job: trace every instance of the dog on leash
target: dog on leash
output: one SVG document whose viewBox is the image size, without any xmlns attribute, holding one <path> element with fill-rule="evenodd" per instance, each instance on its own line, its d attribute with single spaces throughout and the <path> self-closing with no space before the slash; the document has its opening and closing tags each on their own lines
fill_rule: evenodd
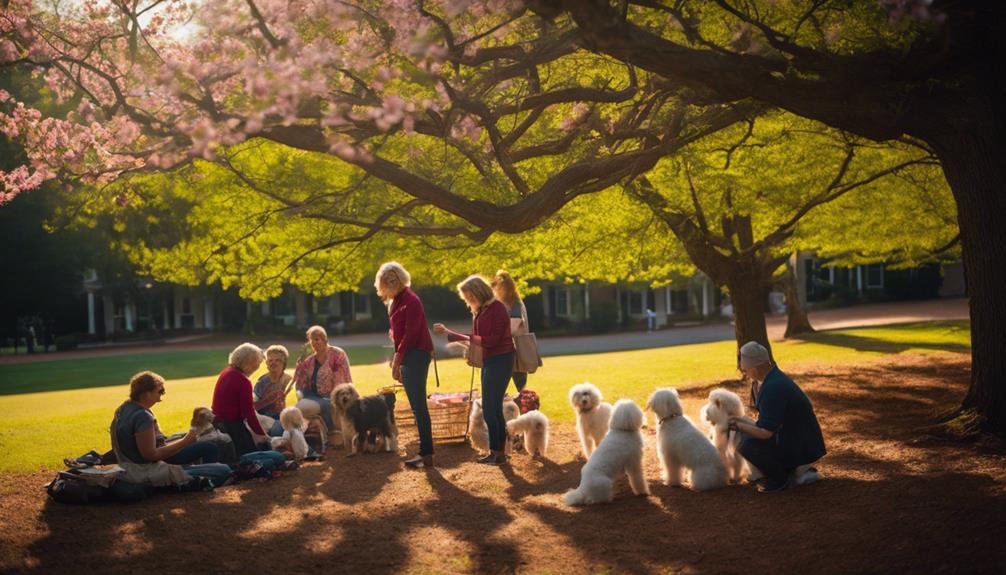
<svg viewBox="0 0 1006 575">
<path fill-rule="evenodd" d="M 729 421 L 732 416 L 752 424 L 755 422 L 749 418 L 744 417 L 745 411 L 742 400 L 737 394 L 725 389 L 715 389 L 709 394 L 707 403 L 700 409 L 700 422 L 708 428 L 709 436 L 720 454 L 728 473 L 729 482 L 740 482 L 745 475 L 745 468 L 749 466 L 738 450 L 741 439 L 740 432 L 729 430 Z M 751 466 L 751 474 L 757 476 L 761 475 Z"/>
<path fill-rule="evenodd" d="M 353 424 L 347 413 L 349 406 L 360 399 L 360 394 L 352 383 L 344 383 L 336 386 L 331 392 L 332 416 L 333 421 L 338 423 L 344 447 L 347 452 L 351 452 L 353 448 L 353 440 L 355 436 L 355 432 Z"/>
<path fill-rule="evenodd" d="M 473 448 L 484 452 L 490 450 L 488 428 L 484 416 L 481 399 L 477 399 L 472 402 L 472 408 L 469 417 L 469 424 L 468 429 L 469 439 Z M 520 408 L 512 399 L 508 398 L 503 400 L 503 409 L 504 421 L 507 422 L 514 420 L 520 415 Z M 511 454 L 515 442 L 515 438 L 511 437 L 506 446 L 505 450 L 507 454 Z"/>
<path fill-rule="evenodd" d="M 719 452 L 707 436 L 700 431 L 684 414 L 677 390 L 664 387 L 653 392 L 647 403 L 647 409 L 654 412 L 659 420 L 657 434 L 657 452 L 661 467 L 662 478 L 666 485 L 677 486 L 682 484 L 683 472 L 690 474 L 690 483 L 693 490 L 702 491 L 725 486 L 728 481 L 727 471 Z"/>
<path fill-rule="evenodd" d="M 372 395 L 359 398 L 349 404 L 345 413 L 351 424 L 348 429 L 352 430 L 353 436 L 348 457 L 372 449 L 375 453 L 378 449 L 378 441 L 382 442 L 385 451 L 394 452 L 398 451 L 397 428 L 394 422 L 393 410 L 396 396 L 392 393 L 380 395 Z M 347 435 L 344 427 L 343 435 Z"/>
<path fill-rule="evenodd" d="M 294 460 L 300 462 L 308 455 L 309 449 L 304 432 L 307 427 L 307 423 L 300 409 L 296 407 L 287 407 L 282 410 L 279 420 L 284 430 L 282 437 L 275 437 L 270 440 L 273 449 L 285 453 L 289 452 Z"/>
<path fill-rule="evenodd" d="M 630 487 L 635 495 L 649 495 L 649 488 L 643 472 L 642 460 L 643 454 L 643 437 L 640 430 L 644 421 L 643 411 L 631 400 L 622 399 L 614 404 L 608 432 L 593 452 L 581 471 L 581 481 L 577 488 L 566 493 L 563 500 L 566 505 L 574 506 L 610 502 L 613 498 L 613 480 L 623 472 L 627 475 Z"/>
<path fill-rule="evenodd" d="M 569 400 L 576 414 L 578 433 L 584 458 L 589 459 L 593 451 L 605 436 L 609 428 L 609 421 L 612 416 L 612 407 L 610 403 L 604 402 L 600 390 L 592 384 L 586 382 L 572 387 L 569 392 Z"/>
<path fill-rule="evenodd" d="M 538 410 L 533 410 L 506 422 L 508 432 L 512 438 L 519 434 L 524 436 L 524 447 L 528 453 L 534 457 L 545 456 L 547 450 L 549 438 L 549 422 L 547 417 Z"/>
</svg>

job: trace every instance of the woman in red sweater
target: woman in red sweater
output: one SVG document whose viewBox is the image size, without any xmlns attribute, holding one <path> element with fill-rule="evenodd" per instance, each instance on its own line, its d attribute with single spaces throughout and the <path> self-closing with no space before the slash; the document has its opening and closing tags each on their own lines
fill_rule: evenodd
<svg viewBox="0 0 1006 575">
<path fill-rule="evenodd" d="M 403 384 L 416 421 L 420 440 L 418 455 L 405 460 L 406 466 L 416 468 L 431 467 L 433 463 L 432 427 L 426 399 L 426 383 L 433 350 L 432 338 L 429 332 L 422 302 L 410 288 L 411 280 L 409 273 L 397 261 L 382 264 L 376 275 L 374 284 L 378 295 L 388 306 L 390 329 L 389 333 L 394 345 L 395 352 L 391 367 L 393 378 Z"/>
<path fill-rule="evenodd" d="M 260 348 L 250 343 L 243 343 L 232 351 L 228 359 L 229 366 L 220 373 L 213 392 L 212 408 L 216 421 L 220 422 L 224 430 L 232 439 L 238 456 L 257 451 L 256 442 L 248 427 L 263 440 L 266 435 L 259 422 L 254 407 L 252 384 L 249 378 L 261 365 L 264 355 Z"/>
<path fill-rule="evenodd" d="M 459 294 L 469 307 L 473 316 L 472 334 L 460 334 L 447 329 L 443 324 L 435 323 L 433 329 L 436 334 L 448 333 L 448 341 L 468 341 L 482 346 L 484 363 L 481 373 L 483 414 L 488 428 L 491 453 L 477 461 L 484 464 L 501 465 L 508 461 L 504 450 L 507 439 L 507 433 L 502 408 L 503 400 L 512 372 L 515 349 L 511 334 L 509 311 L 504 304 L 495 299 L 492 288 L 481 276 L 473 275 L 457 285 Z"/>
</svg>

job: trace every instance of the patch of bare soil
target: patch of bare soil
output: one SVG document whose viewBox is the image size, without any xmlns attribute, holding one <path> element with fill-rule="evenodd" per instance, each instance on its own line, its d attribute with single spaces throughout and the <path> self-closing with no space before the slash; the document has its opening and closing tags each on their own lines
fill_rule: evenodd
<svg viewBox="0 0 1006 575">
<path fill-rule="evenodd" d="M 553 425 L 549 459 L 539 462 L 518 454 L 509 468 L 477 466 L 470 447 L 438 445 L 436 471 L 403 470 L 398 456 L 384 454 L 345 459 L 341 450 L 329 450 L 328 459 L 271 482 L 246 483 L 203 494 L 162 495 L 134 505 L 67 506 L 48 502 L 41 489 L 50 474 L 4 477 L 0 483 L 0 570 L 21 573 L 178 573 L 435 572 L 574 573 L 597 572 L 1001 572 L 1006 558 L 1002 535 L 1006 520 L 1006 449 L 996 440 L 960 444 L 927 431 L 938 415 L 961 399 L 970 377 L 967 357 L 951 355 L 899 356 L 857 366 L 813 367 L 789 373 L 813 398 L 830 452 L 820 465 L 825 481 L 764 496 L 747 484 L 701 494 L 660 485 L 651 429 L 645 457 L 653 495 L 633 498 L 624 479 L 615 503 L 582 509 L 564 508 L 560 495 L 577 484 L 581 465 L 575 431 L 569 424 Z M 404 440 L 414 449 L 414 437 L 403 429 Z"/>
</svg>

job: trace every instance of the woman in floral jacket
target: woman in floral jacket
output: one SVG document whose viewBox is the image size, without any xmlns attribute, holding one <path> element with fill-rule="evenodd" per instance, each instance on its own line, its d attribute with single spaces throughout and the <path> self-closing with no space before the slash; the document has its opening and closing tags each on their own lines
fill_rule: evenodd
<svg viewBox="0 0 1006 575">
<path fill-rule="evenodd" d="M 306 333 L 308 341 L 315 353 L 298 362 L 294 373 L 294 377 L 298 398 L 314 400 L 320 405 L 322 416 L 330 431 L 335 429 L 331 411 L 332 406 L 330 396 L 334 387 L 340 384 L 352 382 L 349 359 L 345 351 L 340 348 L 329 344 L 326 329 L 317 325 L 309 328 Z"/>
</svg>

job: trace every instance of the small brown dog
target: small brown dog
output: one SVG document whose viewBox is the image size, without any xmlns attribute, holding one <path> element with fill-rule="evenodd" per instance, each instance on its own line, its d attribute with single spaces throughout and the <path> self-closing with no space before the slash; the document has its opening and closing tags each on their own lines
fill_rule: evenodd
<svg viewBox="0 0 1006 575">
<path fill-rule="evenodd" d="M 215 417 L 211 409 L 206 407 L 199 407 L 194 409 L 191 424 L 191 429 L 195 432 L 197 436 L 201 436 L 215 430 L 213 424 Z"/>
</svg>

